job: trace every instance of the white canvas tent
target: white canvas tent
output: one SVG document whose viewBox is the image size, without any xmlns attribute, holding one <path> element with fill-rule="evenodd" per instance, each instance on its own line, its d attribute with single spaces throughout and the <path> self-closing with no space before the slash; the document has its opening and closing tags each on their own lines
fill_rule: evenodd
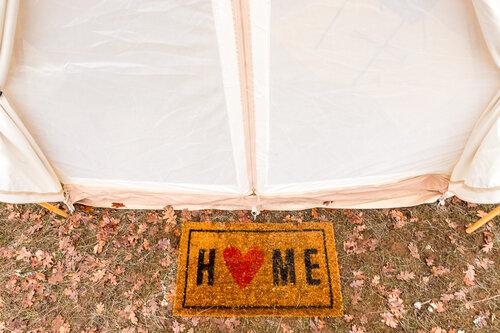
<svg viewBox="0 0 500 333">
<path fill-rule="evenodd" d="M 31 1 L 1 0 L 0 4 L 1 34 L 0 61 L 0 201 L 17 203 L 60 201 L 101 206 L 123 205 L 128 208 L 160 208 L 170 204 L 177 208 L 272 209 L 297 209 L 317 206 L 371 208 L 415 205 L 454 195 L 471 202 L 500 203 L 500 76 L 500 2 L 495 0 L 173 0 L 111 0 Z"/>
</svg>

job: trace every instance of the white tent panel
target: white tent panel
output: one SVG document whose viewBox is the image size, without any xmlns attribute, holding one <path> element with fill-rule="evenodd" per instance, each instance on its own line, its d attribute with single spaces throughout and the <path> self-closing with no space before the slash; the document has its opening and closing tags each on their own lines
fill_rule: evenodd
<svg viewBox="0 0 500 333">
<path fill-rule="evenodd" d="M 63 201 L 63 195 L 60 182 L 34 140 L 10 105 L 5 96 L 0 92 L 0 201 L 19 203 L 47 201 Z M 0 89 L 3 90 L 7 75 L 14 42 L 13 38 L 16 27 L 19 0 L 0 1 Z"/>
<path fill-rule="evenodd" d="M 486 42 L 490 52 L 498 67 L 500 67 L 500 2 L 496 0 L 472 0 L 476 12 L 477 18 L 480 24 Z"/>
<path fill-rule="evenodd" d="M 443 0 L 415 1 L 380 0 L 347 1 L 342 0 L 278 0 L 270 2 L 257 1 L 252 12 L 253 49 L 256 101 L 258 187 L 262 195 L 288 194 L 329 189 L 353 188 L 395 182 L 407 178 L 428 174 L 450 175 L 478 118 L 496 92 L 500 82 L 497 69 L 487 50 L 472 5 L 469 1 Z"/>
<path fill-rule="evenodd" d="M 449 190 L 454 194 L 468 201 L 486 203 L 495 203 L 500 201 L 500 90 L 478 120 L 470 136 L 459 160 L 455 167 L 451 176 Z M 489 50 L 498 67 L 500 67 L 500 2 L 493 0 L 474 0 L 473 2 L 480 25 Z"/>
<path fill-rule="evenodd" d="M 230 1 L 219 1 L 215 7 L 210 0 L 188 1 L 146 1 L 94 0 L 69 1 L 22 1 L 18 22 L 13 59 L 5 93 L 58 174 L 64 184 L 152 189 L 163 191 L 189 191 L 245 194 L 249 192 L 246 170 L 236 49 Z M 233 40 L 219 48 L 218 37 L 227 39 Z"/>
<path fill-rule="evenodd" d="M 499 83 L 500 3 L 495 0 L 173 0 L 76 0 L 70 1 L 0 0 L 0 176 L 0 201 L 17 202 L 55 201 L 64 199 L 69 206 L 76 202 L 100 206 L 125 206 L 129 208 L 160 208 L 169 203 L 177 208 L 296 209 L 320 206 L 374 208 L 413 205 L 452 195 L 475 202 L 494 203 L 500 201 L 500 130 Z"/>
<path fill-rule="evenodd" d="M 60 183 L 34 141 L 29 134 L 18 117 L 12 109 L 4 96 L 0 96 L 0 201 L 19 203 L 49 201 L 63 201 L 62 189 Z"/>
</svg>

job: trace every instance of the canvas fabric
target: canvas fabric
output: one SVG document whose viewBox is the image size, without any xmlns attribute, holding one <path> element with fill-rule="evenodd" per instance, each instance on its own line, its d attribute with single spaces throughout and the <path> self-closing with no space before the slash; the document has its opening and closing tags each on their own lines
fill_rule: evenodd
<svg viewBox="0 0 500 333">
<path fill-rule="evenodd" d="M 454 195 L 475 203 L 500 203 L 500 122 L 499 118 L 500 6 L 495 0 L 436 0 L 422 1 L 370 0 L 356 1 L 334 0 L 266 0 L 128 1 L 73 1 L 70 5 L 56 0 L 34 1 L 4 0 L 0 2 L 0 80 L 2 95 L 0 99 L 0 201 L 17 203 L 64 200 L 69 206 L 77 202 L 98 206 L 124 206 L 130 208 L 160 208 L 168 204 L 180 208 L 271 209 L 299 209 L 319 206 L 333 207 L 379 208 L 415 205 Z"/>
</svg>

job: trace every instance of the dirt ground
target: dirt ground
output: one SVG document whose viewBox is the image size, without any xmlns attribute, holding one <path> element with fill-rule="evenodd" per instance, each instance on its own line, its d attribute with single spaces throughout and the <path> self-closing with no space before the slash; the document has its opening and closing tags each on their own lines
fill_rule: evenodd
<svg viewBox="0 0 500 333">
<path fill-rule="evenodd" d="M 277 317 L 243 318 L 173 317 L 171 311 L 175 285 L 177 249 L 182 221 L 252 221 L 249 211 L 175 211 L 168 207 L 161 211 L 140 211 L 90 208 L 80 205 L 66 221 L 35 205 L 0 204 L 0 332 L 104 332 L 108 331 L 141 332 L 421 332 L 500 332 L 500 262 L 498 237 L 500 229 L 498 219 L 471 235 L 465 233 L 465 227 L 494 207 L 469 204 L 456 199 L 450 199 L 443 205 L 431 204 L 391 210 L 351 210 L 317 209 L 298 211 L 261 212 L 256 222 L 311 221 L 328 221 L 333 223 L 340 267 L 345 316 L 341 318 L 281 318 Z"/>
</svg>

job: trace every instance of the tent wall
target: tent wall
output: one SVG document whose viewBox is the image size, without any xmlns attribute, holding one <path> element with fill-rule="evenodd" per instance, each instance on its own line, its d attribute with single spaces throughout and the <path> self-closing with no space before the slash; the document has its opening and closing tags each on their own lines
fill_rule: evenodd
<svg viewBox="0 0 500 333">
<path fill-rule="evenodd" d="M 26 1 L 22 3 L 11 71 L 5 92 L 54 167 L 63 184 L 93 187 L 107 187 L 110 193 L 121 188 L 142 191 L 202 193 L 222 193 L 239 197 L 250 193 L 247 175 L 235 30 L 229 1 L 167 1 L 75 1 L 70 3 L 50 0 L 44 2 Z"/>
<path fill-rule="evenodd" d="M 467 142 L 460 159 L 454 169 L 451 178 L 450 191 L 463 199 L 474 202 L 491 203 L 496 203 L 500 201 L 500 90 L 494 97 L 477 122 Z M 500 67 L 500 2 L 492 0 L 474 0 L 474 4 L 480 25 L 490 52 L 496 64 Z"/>
<path fill-rule="evenodd" d="M 17 115 L 11 107 L 3 93 L 0 97 L 0 201 L 19 203 L 50 201 L 63 201 L 62 189 L 58 179 L 39 148 Z M 5 0 L 0 2 L 0 92 L 4 88 L 12 52 L 19 5 L 19 1 L 13 0 Z"/>
<path fill-rule="evenodd" d="M 10 146 L 21 147 L 32 162 L 13 160 L 4 148 L 0 156 L 13 166 L 25 163 L 38 171 L 23 172 L 24 191 L 44 194 L 61 201 L 61 181 L 69 205 L 76 202 L 99 206 L 122 204 L 129 208 L 160 208 L 169 204 L 179 208 L 274 209 L 297 209 L 317 206 L 371 208 L 415 205 L 453 194 L 475 202 L 500 202 L 498 99 L 499 75 L 493 59 L 498 60 L 499 26 L 498 7 L 493 0 L 439 0 L 404 2 L 392 0 L 275 0 L 117 1 L 26 1 L 21 2 L 12 62 L 3 95 L 9 98 L 10 119 L 0 119 L 2 136 L 14 130 L 22 139 Z M 1 177 L 2 201 L 23 202 L 29 200 L 13 190 L 8 173 Z M 6 13 L 11 0 L 2 2 Z"/>
<path fill-rule="evenodd" d="M 265 2 L 254 14 L 257 34 L 254 38 L 253 52 L 255 61 L 256 91 L 265 91 L 256 112 L 258 121 L 257 132 L 259 192 L 263 195 L 285 195 L 332 189 L 350 189 L 392 183 L 421 175 L 434 174 L 449 175 L 458 159 L 474 124 L 498 88 L 499 81 L 498 72 L 490 58 L 470 2 L 452 0 L 408 2 L 368 0 L 360 1 L 302 0 Z M 270 12 L 265 30 L 259 17 L 262 12 Z"/>
</svg>

